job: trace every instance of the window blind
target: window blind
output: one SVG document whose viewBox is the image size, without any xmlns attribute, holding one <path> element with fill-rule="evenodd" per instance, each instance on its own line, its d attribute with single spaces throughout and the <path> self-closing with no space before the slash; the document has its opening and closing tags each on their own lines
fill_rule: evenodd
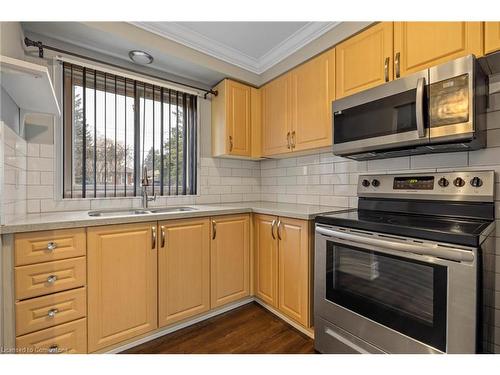
<svg viewBox="0 0 500 375">
<path fill-rule="evenodd" d="M 64 111 L 63 148 L 64 162 L 63 190 L 65 198 L 119 197 L 140 195 L 144 166 L 148 171 L 150 194 L 167 195 L 187 195 L 196 194 L 197 178 L 197 96 L 180 91 L 166 88 L 65 62 L 63 66 L 63 85 Z"/>
</svg>

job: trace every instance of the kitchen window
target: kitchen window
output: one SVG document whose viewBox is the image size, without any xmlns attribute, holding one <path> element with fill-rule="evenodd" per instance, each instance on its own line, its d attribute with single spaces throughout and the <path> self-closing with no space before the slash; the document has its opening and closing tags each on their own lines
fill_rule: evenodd
<svg viewBox="0 0 500 375">
<path fill-rule="evenodd" d="M 68 198 L 123 197 L 140 195 L 141 183 L 145 168 L 148 172 L 150 194 L 167 195 L 196 195 L 197 176 L 197 96 L 191 94 L 73 64 L 63 63 L 63 98 L 64 102 L 63 137 L 63 197 Z"/>
</svg>

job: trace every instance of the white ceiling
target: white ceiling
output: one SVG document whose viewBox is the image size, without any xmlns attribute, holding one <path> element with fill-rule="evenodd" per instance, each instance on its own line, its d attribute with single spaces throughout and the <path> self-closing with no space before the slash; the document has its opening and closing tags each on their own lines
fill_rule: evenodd
<svg viewBox="0 0 500 375">
<path fill-rule="evenodd" d="M 258 76 L 323 34 L 340 24 L 340 22 L 131 22 L 137 27 L 183 45 L 230 64 L 250 77 L 247 81 L 257 85 Z M 72 22 L 21 22 L 26 34 L 40 37 L 42 41 L 59 42 L 53 45 L 65 49 L 74 50 L 79 48 L 116 59 L 120 59 L 124 65 L 131 65 L 127 52 L 134 49 L 144 50 L 154 56 L 154 62 L 148 68 L 186 79 L 193 83 L 200 83 L 211 86 L 228 76 L 234 78 L 235 71 L 228 72 L 221 68 L 213 69 L 193 59 L 189 60 L 164 48 L 154 48 L 145 41 L 142 45 L 138 45 L 137 39 L 128 38 L 126 34 L 109 33 L 86 23 Z"/>
<path fill-rule="evenodd" d="M 135 26 L 160 35 L 257 74 L 261 74 L 310 42 L 339 24 L 339 22 L 132 22 Z"/>
<path fill-rule="evenodd" d="M 131 64 L 128 54 L 130 50 L 139 49 L 147 52 L 154 56 L 154 63 L 148 67 L 194 81 L 206 84 L 210 86 L 224 78 L 224 75 L 219 72 L 215 72 L 201 65 L 192 63 L 188 61 L 176 58 L 165 51 L 152 49 L 148 46 L 135 44 L 131 41 L 124 38 L 119 38 L 115 35 L 111 36 L 91 28 L 84 24 L 76 22 L 21 22 L 25 33 L 34 33 L 41 37 L 48 37 L 56 41 L 79 47 L 121 60 L 126 64 Z"/>
</svg>

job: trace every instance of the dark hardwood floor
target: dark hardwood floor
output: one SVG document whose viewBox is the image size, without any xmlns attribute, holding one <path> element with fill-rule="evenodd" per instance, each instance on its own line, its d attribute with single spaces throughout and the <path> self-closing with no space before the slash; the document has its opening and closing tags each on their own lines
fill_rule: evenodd
<svg viewBox="0 0 500 375">
<path fill-rule="evenodd" d="M 298 331 L 257 304 L 251 303 L 236 309 L 135 347 L 123 352 L 127 354 L 257 354 L 299 354 L 314 353 L 313 340 Z"/>
</svg>

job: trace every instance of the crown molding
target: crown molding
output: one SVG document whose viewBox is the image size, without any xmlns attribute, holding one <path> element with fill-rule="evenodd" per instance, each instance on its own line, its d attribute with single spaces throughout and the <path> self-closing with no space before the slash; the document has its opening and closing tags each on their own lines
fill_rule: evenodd
<svg viewBox="0 0 500 375">
<path fill-rule="evenodd" d="M 273 48 L 260 58 L 256 59 L 233 48 L 205 36 L 178 23 L 172 22 L 131 22 L 131 24 L 142 29 L 172 40 L 188 47 L 256 74 L 261 74 L 317 38 L 340 24 L 342 22 L 309 22 L 301 28 Z"/>
</svg>

